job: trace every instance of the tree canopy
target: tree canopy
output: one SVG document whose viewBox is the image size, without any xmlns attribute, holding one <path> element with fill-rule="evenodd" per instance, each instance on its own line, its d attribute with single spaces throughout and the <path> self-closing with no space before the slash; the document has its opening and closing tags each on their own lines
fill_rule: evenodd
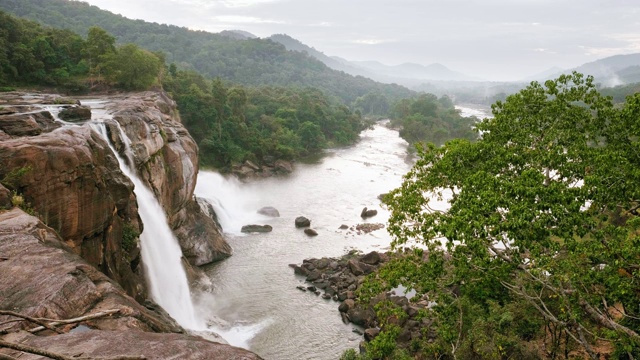
<svg viewBox="0 0 640 360">
<path fill-rule="evenodd" d="M 177 102 L 183 122 L 199 145 L 201 163 L 205 166 L 212 166 L 224 170 L 234 164 L 248 160 L 262 164 L 279 159 L 290 160 L 317 153 L 326 147 L 353 144 L 366 125 L 360 116 L 314 88 L 247 87 L 227 84 L 219 79 L 209 80 L 192 71 L 169 71 L 163 82 L 165 88 Z"/>
<path fill-rule="evenodd" d="M 640 308 L 640 251 L 639 226 L 640 190 L 639 183 L 640 95 L 631 96 L 622 108 L 614 107 L 610 99 L 598 94 L 592 78 L 573 73 L 543 84 L 535 83 L 493 106 L 494 118 L 484 119 L 476 125 L 482 136 L 478 141 L 454 140 L 441 147 L 423 146 L 419 152 L 420 158 L 405 178 L 402 185 L 385 198 L 392 213 L 388 228 L 394 239 L 393 248 L 411 247 L 379 273 L 370 278 L 360 295 L 364 299 L 402 284 L 435 303 L 424 316 L 431 319 L 438 335 L 434 343 L 416 343 L 412 351 L 434 358 L 515 358 L 570 355 L 597 358 L 597 346 L 608 346 L 618 358 L 637 358 L 640 354 Z M 437 207 L 438 200 L 445 202 L 447 208 Z M 369 348 L 381 346 L 374 341 Z"/>
<path fill-rule="evenodd" d="M 419 142 L 430 142 L 440 146 L 446 141 L 452 139 L 460 139 L 475 140 L 476 134 L 473 127 L 477 119 L 473 117 L 467 118 L 460 115 L 450 98 L 444 96 L 439 99 L 433 94 L 423 93 L 416 97 L 403 99 L 396 102 L 389 112 L 393 125 L 400 128 L 400 136 L 412 145 Z"/>
</svg>

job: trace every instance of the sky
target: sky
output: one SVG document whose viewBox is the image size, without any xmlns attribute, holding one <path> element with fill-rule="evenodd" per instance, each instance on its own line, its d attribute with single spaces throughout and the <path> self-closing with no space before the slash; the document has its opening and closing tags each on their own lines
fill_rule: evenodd
<svg viewBox="0 0 640 360">
<path fill-rule="evenodd" d="M 355 61 L 378 61 L 388 65 L 395 65 L 408 62 L 422 64 L 440 63 L 455 71 L 488 80 L 509 81 L 525 79 L 554 67 L 568 69 L 608 56 L 640 52 L 640 0 L 83 0 L 91 4 L 129 18 L 182 26 L 192 29 L 219 32 L 223 30 L 245 30 L 259 37 L 267 37 L 273 34 L 286 34 L 330 56 L 336 56 Z"/>
</svg>

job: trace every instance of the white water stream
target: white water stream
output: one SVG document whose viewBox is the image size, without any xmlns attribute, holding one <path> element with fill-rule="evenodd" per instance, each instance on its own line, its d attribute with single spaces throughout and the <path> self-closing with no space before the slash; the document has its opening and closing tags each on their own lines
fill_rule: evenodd
<svg viewBox="0 0 640 360">
<path fill-rule="evenodd" d="M 186 275 L 181 262 L 182 253 L 177 240 L 169 227 L 165 213 L 154 195 L 145 185 L 130 167 L 133 163 L 131 154 L 130 141 L 117 122 L 114 122 L 120 131 L 120 135 L 126 147 L 126 153 L 129 161 L 129 165 L 121 157 L 110 142 L 108 138 L 105 124 L 101 122 L 91 122 L 92 128 L 102 135 L 111 148 L 117 158 L 122 172 L 131 179 L 135 186 L 134 190 L 138 203 L 139 214 L 144 226 L 144 230 L 140 236 L 142 261 L 144 265 L 152 299 L 165 309 L 179 324 L 185 328 L 195 330 L 202 330 L 206 327 L 201 319 L 196 318 Z"/>
</svg>

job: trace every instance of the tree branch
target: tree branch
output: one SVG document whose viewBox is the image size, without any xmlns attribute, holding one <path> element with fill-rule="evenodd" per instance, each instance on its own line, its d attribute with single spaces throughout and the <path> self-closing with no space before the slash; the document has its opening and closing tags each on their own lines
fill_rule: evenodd
<svg viewBox="0 0 640 360">
<path fill-rule="evenodd" d="M 591 318 L 601 325 L 611 330 L 617 331 L 621 332 L 634 339 L 640 340 L 640 336 L 634 331 L 606 317 L 600 313 L 595 309 L 587 302 L 581 298 L 579 300 L 579 304 Z"/>
<path fill-rule="evenodd" d="M 111 310 L 107 310 L 100 312 L 76 318 L 65 320 L 54 320 L 48 319 L 48 321 L 53 321 L 47 325 L 52 327 L 54 326 L 70 324 L 88 320 L 94 319 L 111 315 L 120 312 L 120 309 L 113 309 Z M 41 331 L 45 329 L 45 327 L 42 326 L 27 330 L 31 333 L 35 333 Z"/>
<path fill-rule="evenodd" d="M 18 313 L 12 311 L 4 310 L 0 310 L 0 315 L 4 315 L 21 318 L 27 320 L 36 324 L 41 325 L 41 327 L 48 329 L 57 333 L 62 334 L 62 332 L 61 331 L 46 323 L 47 320 L 43 320 L 31 317 Z"/>
</svg>

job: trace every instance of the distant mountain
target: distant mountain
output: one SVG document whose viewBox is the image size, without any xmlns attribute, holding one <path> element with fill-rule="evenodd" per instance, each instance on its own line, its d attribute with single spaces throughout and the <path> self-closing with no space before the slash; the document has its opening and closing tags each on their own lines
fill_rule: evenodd
<svg viewBox="0 0 640 360">
<path fill-rule="evenodd" d="M 418 64 L 407 63 L 395 66 L 389 66 L 376 61 L 351 61 L 338 57 L 333 56 L 331 57 L 285 34 L 276 34 L 268 38 L 283 45 L 290 51 L 297 51 L 305 53 L 319 60 L 329 67 L 336 70 L 343 71 L 351 75 L 368 77 L 377 81 L 388 83 L 399 83 L 409 86 L 414 85 L 420 81 L 425 80 L 450 81 L 470 81 L 479 80 L 451 70 L 440 64 L 433 64 L 426 66 Z"/>
<path fill-rule="evenodd" d="M 439 63 L 435 63 L 428 65 L 424 65 L 412 63 L 408 63 L 392 66 L 386 65 L 376 61 L 355 61 L 351 63 L 382 75 L 394 78 L 398 78 L 441 81 L 480 81 L 481 79 L 471 77 L 461 73 L 454 71 Z"/>
<path fill-rule="evenodd" d="M 535 80 L 542 81 L 556 78 L 562 74 L 567 74 L 576 71 L 585 75 L 591 75 L 595 78 L 596 82 L 601 84 L 604 87 L 611 87 L 640 82 L 640 53 L 634 54 L 611 56 L 587 63 L 571 69 L 564 70 L 557 68 L 551 69 L 542 73 L 530 77 L 528 81 Z"/>
<path fill-rule="evenodd" d="M 330 57 L 312 47 L 311 47 L 288 35 L 284 34 L 275 34 L 267 38 L 283 45 L 290 51 L 295 51 L 305 53 L 324 63 L 327 66 L 335 70 L 341 71 L 354 76 L 362 76 L 375 79 L 375 74 L 368 71 L 363 68 L 353 65 L 346 60 L 334 57 Z"/>
<path fill-rule="evenodd" d="M 308 54 L 288 51 L 283 45 L 267 39 L 252 38 L 253 34 L 237 31 L 215 34 L 202 31 L 195 31 L 182 27 L 128 19 L 80 1 L 62 0 L 0 0 L 0 10 L 53 27 L 68 29 L 85 36 L 91 26 L 99 26 L 115 36 L 118 43 L 133 43 L 152 51 L 161 52 L 165 56 L 167 63 L 174 63 L 181 68 L 194 70 L 207 76 L 245 85 L 260 86 L 314 87 L 349 104 L 370 92 L 380 93 L 388 97 L 390 101 L 413 96 L 414 92 L 402 86 L 384 84 L 362 77 L 356 77 L 332 69 Z"/>
<path fill-rule="evenodd" d="M 604 87 L 609 87 L 637 82 L 640 75 L 639 69 L 640 63 L 640 53 L 634 54 L 612 56 L 587 63 L 576 68 L 572 69 L 584 74 L 593 75 L 597 82 L 601 83 Z"/>
</svg>

